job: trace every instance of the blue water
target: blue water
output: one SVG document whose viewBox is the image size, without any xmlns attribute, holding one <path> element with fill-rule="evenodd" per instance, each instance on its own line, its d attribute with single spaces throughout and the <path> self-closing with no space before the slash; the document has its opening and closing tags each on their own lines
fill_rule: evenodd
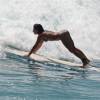
<svg viewBox="0 0 100 100">
<path fill-rule="evenodd" d="M 58 63 L 48 62 L 40 62 L 29 60 L 11 53 L 7 53 L 6 51 L 6 58 L 0 59 L 0 100 L 100 100 L 100 71 L 90 70 L 88 69 L 84 70 L 80 69 L 82 70 L 75 69 L 77 70 L 69 69 L 68 70 L 68 66 L 62 65 L 56 64 Z M 98 69 L 100 66 L 100 60 L 96 60 L 95 58 L 94 62 L 95 66 L 96 64 Z"/>
</svg>

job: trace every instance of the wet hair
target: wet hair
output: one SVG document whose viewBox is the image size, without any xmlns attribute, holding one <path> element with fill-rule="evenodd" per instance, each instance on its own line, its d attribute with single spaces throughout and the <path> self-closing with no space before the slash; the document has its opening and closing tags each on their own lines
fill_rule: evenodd
<svg viewBox="0 0 100 100">
<path fill-rule="evenodd" d="M 37 34 L 41 34 L 43 31 L 44 33 L 44 29 L 41 24 L 34 24 L 33 29 L 37 31 Z"/>
</svg>

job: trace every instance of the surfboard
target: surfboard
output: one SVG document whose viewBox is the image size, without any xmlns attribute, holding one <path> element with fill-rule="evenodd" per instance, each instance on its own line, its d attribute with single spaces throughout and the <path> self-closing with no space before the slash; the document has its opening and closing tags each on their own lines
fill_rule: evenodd
<svg viewBox="0 0 100 100">
<path fill-rule="evenodd" d="M 82 67 L 82 64 L 74 63 L 75 62 L 66 61 L 54 58 L 50 57 L 47 57 L 39 54 L 31 54 L 30 58 L 35 61 L 44 62 L 53 62 L 59 64 L 61 64 L 73 67 Z M 6 51 L 17 55 L 23 57 L 25 57 L 25 55 L 26 55 L 30 52 L 24 51 L 23 51 L 15 49 L 10 49 Z"/>
</svg>

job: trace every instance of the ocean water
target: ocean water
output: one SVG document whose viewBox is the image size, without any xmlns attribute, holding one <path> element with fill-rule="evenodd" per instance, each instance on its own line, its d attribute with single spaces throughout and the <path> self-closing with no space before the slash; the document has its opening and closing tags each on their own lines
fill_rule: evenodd
<svg viewBox="0 0 100 100">
<path fill-rule="evenodd" d="M 42 0 L 0 0 L 0 100 L 57 100 L 100 100 L 100 47 L 99 49 L 100 41 L 100 27 L 99 29 L 100 23 L 100 1 L 98 0 Z M 82 50 L 87 56 L 91 60 L 92 64 L 91 68 L 81 69 L 74 69 L 64 65 L 59 64 L 52 62 L 39 62 L 30 60 L 8 52 L 8 49 L 15 48 L 29 51 L 32 47 L 36 40 L 36 36 L 32 32 L 32 28 L 34 23 L 38 23 L 42 24 L 45 29 L 55 31 L 65 30 L 69 30 L 70 33 L 75 43 L 76 47 Z M 79 59 L 72 54 L 59 42 L 46 42 L 38 52 L 38 53 L 49 57 L 53 57 L 59 59 L 66 59 L 75 62 L 81 63 Z"/>
<path fill-rule="evenodd" d="M 96 65 L 98 66 L 94 68 L 96 69 L 75 69 L 71 68 L 66 65 L 60 65 L 56 63 L 50 62 L 39 62 L 25 59 L 25 58 L 19 56 L 12 53 L 6 52 L 6 58 L 0 59 L 0 100 L 43 100 L 99 100 L 100 98 L 100 60 L 95 59 L 94 62 L 95 66 Z"/>
<path fill-rule="evenodd" d="M 0 59 L 0 100 L 4 100 L 2 99 L 9 100 L 99 100 L 100 98 L 100 60 L 94 60 L 94 63 L 99 66 L 95 68 L 98 70 L 88 69 L 72 69 L 66 65 L 60 65 L 56 63 L 48 62 L 40 62 L 29 60 L 11 53 L 6 52 L 6 58 Z"/>
</svg>

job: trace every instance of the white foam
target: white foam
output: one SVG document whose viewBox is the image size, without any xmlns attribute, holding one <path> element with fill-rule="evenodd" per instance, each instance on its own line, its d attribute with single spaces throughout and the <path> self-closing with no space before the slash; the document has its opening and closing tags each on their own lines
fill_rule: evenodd
<svg viewBox="0 0 100 100">
<path fill-rule="evenodd" d="M 100 1 L 98 0 L 52 0 L 12 0 L 0 0 L 0 39 L 3 38 L 6 45 L 7 44 L 12 45 L 19 48 L 30 50 L 30 49 L 33 45 L 35 42 L 36 38 L 37 37 L 33 35 L 32 31 L 32 27 L 34 23 L 41 23 L 44 27 L 44 28 L 49 30 L 58 31 L 64 29 L 66 29 L 70 31 L 72 37 L 75 42 L 75 45 L 83 51 L 87 56 L 92 57 L 97 57 L 97 59 L 100 55 L 100 47 L 99 49 L 100 41 L 99 35 L 100 33 L 100 27 L 99 29 L 100 23 Z M 42 49 L 39 50 L 40 53 L 61 57 L 62 55 L 64 58 L 64 55 L 70 57 L 68 56 L 72 57 L 74 55 L 72 55 L 66 50 L 65 49 L 61 43 L 56 42 L 50 43 L 50 42 L 43 45 Z"/>
</svg>

